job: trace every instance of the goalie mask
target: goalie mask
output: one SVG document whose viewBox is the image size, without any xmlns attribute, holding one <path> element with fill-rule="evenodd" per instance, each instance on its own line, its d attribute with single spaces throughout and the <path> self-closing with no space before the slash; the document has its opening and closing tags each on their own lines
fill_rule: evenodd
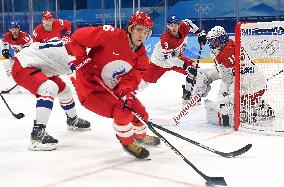
<svg viewBox="0 0 284 187">
<path fill-rule="evenodd" d="M 223 45 L 224 45 L 229 41 L 229 37 L 224 28 L 220 26 L 215 26 L 209 31 L 206 37 L 209 45 L 212 50 L 217 50 L 221 49 Z"/>
</svg>

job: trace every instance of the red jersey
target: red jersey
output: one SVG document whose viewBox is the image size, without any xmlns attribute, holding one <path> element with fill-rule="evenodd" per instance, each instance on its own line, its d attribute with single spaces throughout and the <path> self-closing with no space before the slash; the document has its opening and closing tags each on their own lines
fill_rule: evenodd
<svg viewBox="0 0 284 187">
<path fill-rule="evenodd" d="M 142 73 L 146 70 L 149 64 L 149 60 L 146 54 L 145 46 L 142 44 L 134 53 L 131 48 L 129 42 L 128 34 L 123 30 L 115 28 L 109 25 L 103 25 L 105 26 L 91 27 L 87 27 L 78 29 L 72 34 L 71 41 L 66 47 L 70 54 L 76 57 L 77 61 L 73 62 L 76 67 L 86 58 L 90 58 L 90 61 L 77 71 L 76 82 L 76 89 L 79 95 L 87 97 L 93 90 L 100 91 L 105 91 L 105 89 L 98 84 L 92 77 L 96 76 L 100 77 L 109 88 L 120 90 L 126 90 L 135 91 L 137 89 L 142 77 Z M 91 48 L 87 55 L 86 48 Z"/>
<path fill-rule="evenodd" d="M 51 39 L 53 38 L 57 38 L 61 39 L 63 34 L 66 33 L 71 33 L 71 22 L 67 20 L 58 19 L 54 19 L 53 22 L 52 27 L 52 31 L 50 32 L 45 31 L 42 23 L 35 28 L 33 32 L 33 41 L 36 42 L 46 42 Z"/>
<path fill-rule="evenodd" d="M 219 54 L 217 55 L 215 59 L 216 59 L 217 63 L 222 64 L 227 68 L 234 68 L 235 62 L 235 45 L 234 41 L 230 39 L 228 43 L 221 49 Z"/>
<path fill-rule="evenodd" d="M 20 31 L 19 33 L 19 37 L 16 39 L 13 38 L 11 32 L 9 32 L 5 33 L 3 40 L 3 44 L 2 49 L 9 49 L 8 45 L 9 45 L 14 49 L 15 53 L 18 53 L 22 48 L 30 45 L 31 41 L 31 37 L 26 32 Z"/>
</svg>

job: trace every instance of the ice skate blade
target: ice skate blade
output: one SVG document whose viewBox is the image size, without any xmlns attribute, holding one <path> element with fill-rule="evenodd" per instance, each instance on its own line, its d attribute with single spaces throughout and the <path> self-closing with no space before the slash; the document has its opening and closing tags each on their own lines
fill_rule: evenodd
<svg viewBox="0 0 284 187">
<path fill-rule="evenodd" d="M 52 151 L 56 149 L 57 148 L 57 144 L 46 144 L 36 143 L 32 143 L 32 144 L 28 149 L 31 151 Z"/>
</svg>

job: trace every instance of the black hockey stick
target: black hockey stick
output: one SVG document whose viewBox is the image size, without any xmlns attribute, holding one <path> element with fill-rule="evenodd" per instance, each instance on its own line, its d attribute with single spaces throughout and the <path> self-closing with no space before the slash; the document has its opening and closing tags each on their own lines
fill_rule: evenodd
<svg viewBox="0 0 284 187">
<path fill-rule="evenodd" d="M 269 81 L 271 79 L 284 72 L 284 69 L 283 69 L 277 73 L 273 75 L 269 78 L 266 80 Z"/>
<path fill-rule="evenodd" d="M 198 67 L 201 56 L 202 50 L 204 44 L 202 43 L 200 46 L 199 52 L 197 60 L 197 67 Z"/>
<path fill-rule="evenodd" d="M 19 85 L 17 84 L 16 84 L 8 90 L 1 91 L 1 94 L 8 94 Z"/>
<path fill-rule="evenodd" d="M 140 122 L 149 127 L 150 130 L 157 136 L 172 150 L 181 158 L 182 158 L 184 162 L 185 162 L 192 167 L 195 172 L 196 172 L 202 177 L 206 180 L 206 184 L 209 185 L 216 185 L 227 186 L 226 182 L 224 178 L 225 177 L 210 177 L 206 175 L 202 172 L 181 153 L 171 144 L 170 145 L 169 141 L 164 138 L 161 134 L 157 132 L 151 124 L 152 123 L 147 123 L 140 115 L 131 108 L 129 108 L 125 103 L 125 107 L 129 109 L 132 113 L 134 115 L 138 118 Z M 108 88 L 99 78 L 95 77 L 96 81 L 106 89 L 112 96 L 118 100 L 121 99 L 113 93 L 113 91 Z"/>
<path fill-rule="evenodd" d="M 221 156 L 228 158 L 235 157 L 244 153 L 248 151 L 252 146 L 252 144 L 248 144 L 245 146 L 235 151 L 230 152 L 228 153 L 219 151 L 209 147 L 200 143 L 185 137 L 179 134 L 172 131 L 161 126 L 159 126 L 151 122 L 148 122 L 148 124 L 152 124 L 150 125 L 158 129 L 168 133 L 179 138 L 195 145 L 204 149 L 212 152 Z"/>
<path fill-rule="evenodd" d="M 8 108 L 10 112 L 15 118 L 20 119 L 26 116 L 22 113 L 15 114 L 11 109 L 10 107 L 1 93 L 0 94 L 1 98 L 5 104 L 7 108 Z"/>
</svg>

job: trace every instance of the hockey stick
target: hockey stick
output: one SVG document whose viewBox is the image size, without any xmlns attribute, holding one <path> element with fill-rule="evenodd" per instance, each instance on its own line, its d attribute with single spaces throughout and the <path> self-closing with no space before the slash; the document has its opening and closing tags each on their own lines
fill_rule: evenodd
<svg viewBox="0 0 284 187">
<path fill-rule="evenodd" d="M 201 98 L 197 93 L 196 95 L 192 96 L 190 100 L 188 100 L 186 104 L 185 103 L 179 113 L 172 118 L 170 119 L 151 119 L 151 121 L 153 121 L 157 123 L 163 125 L 161 124 L 166 124 L 171 126 L 175 126 L 175 125 L 179 124 L 180 121 L 183 116 L 187 115 L 189 109 L 193 107 Z M 197 69 L 199 66 L 199 64 L 203 47 L 203 44 L 201 44 L 200 47 L 197 60 Z"/>
<path fill-rule="evenodd" d="M 20 119 L 26 116 L 22 113 L 15 114 L 11 109 L 10 107 L 1 93 L 0 92 L 0 96 L 3 101 L 8 109 L 9 109 L 10 112 L 15 118 Z"/>
<path fill-rule="evenodd" d="M 230 153 L 224 152 L 222 152 L 209 147 L 200 143 L 185 137 L 181 135 L 163 127 L 155 124 L 151 122 L 147 122 L 152 126 L 158 129 L 168 133 L 179 138 L 195 145 L 204 149 L 212 152 L 221 156 L 228 158 L 235 157 L 244 153 L 248 151 L 252 146 L 252 144 L 248 144 L 245 146 L 235 151 L 229 152 Z"/>
<path fill-rule="evenodd" d="M 268 81 L 275 77 L 284 72 L 284 69 L 283 69 L 277 73 L 273 75 L 269 78 L 266 80 Z"/>
<path fill-rule="evenodd" d="M 170 119 L 151 119 L 152 122 L 157 123 L 161 125 L 174 126 L 178 125 L 181 119 L 185 116 L 192 107 L 196 105 L 197 104 L 201 97 L 197 94 L 196 94 L 182 107 L 181 111 L 172 118 Z"/>
<path fill-rule="evenodd" d="M 149 127 L 150 130 L 157 136 L 172 150 L 189 165 L 193 168 L 195 172 L 196 172 L 202 177 L 206 180 L 206 184 L 209 185 L 216 185 L 227 186 L 224 177 L 210 177 L 201 172 L 198 168 L 185 157 L 171 144 L 170 144 L 168 140 L 167 140 L 159 133 L 153 128 L 152 123 L 149 123 L 144 120 L 140 115 L 131 108 L 129 108 L 125 103 L 125 107 L 129 109 L 132 113 L 134 115 L 138 118 L 140 122 Z M 97 77 L 95 77 L 95 80 L 109 92 L 112 96 L 118 100 L 121 99 L 113 93 L 113 91 L 108 88 L 102 81 L 102 80 Z"/>
<path fill-rule="evenodd" d="M 7 94 L 11 92 L 12 90 L 18 86 L 18 84 L 16 84 L 8 90 L 1 91 L 0 93 L 3 94 Z"/>
</svg>

